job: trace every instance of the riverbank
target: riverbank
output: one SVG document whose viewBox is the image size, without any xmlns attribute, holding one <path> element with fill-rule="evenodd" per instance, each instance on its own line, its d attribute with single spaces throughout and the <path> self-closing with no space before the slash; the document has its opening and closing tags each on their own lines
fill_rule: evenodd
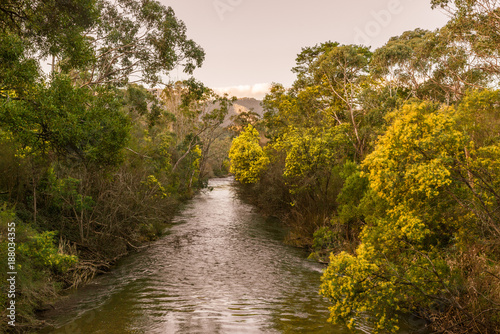
<svg viewBox="0 0 500 334">
<path fill-rule="evenodd" d="M 9 310 L 1 310 L 2 319 L 0 323 L 0 333 L 36 333 L 48 324 L 44 320 L 43 313 L 54 308 L 54 304 L 59 303 L 69 291 L 73 291 L 92 283 L 96 278 L 113 270 L 116 263 L 129 256 L 144 250 L 168 232 L 165 230 L 172 226 L 169 222 L 182 206 L 183 202 L 179 202 L 177 206 L 173 209 L 170 217 L 163 217 L 164 222 L 156 224 L 153 233 L 150 229 L 144 233 L 138 232 L 133 238 L 125 239 L 120 239 L 122 243 L 117 252 L 112 252 L 107 248 L 99 248 L 87 246 L 75 245 L 70 252 L 56 248 L 53 242 L 55 234 L 47 232 L 40 233 L 21 221 L 11 209 L 0 212 L 1 233 L 5 235 L 5 226 L 15 226 L 15 235 L 0 242 L 2 249 L 0 254 L 7 256 L 8 243 L 15 245 L 15 255 L 13 265 L 18 267 L 14 276 L 7 274 L 13 271 L 5 267 L 0 276 L 2 280 L 2 291 L 8 291 L 5 285 L 8 277 L 15 277 L 13 292 L 3 295 L 1 302 L 6 303 L 5 299 L 12 297 L 16 306 L 11 312 L 12 318 L 7 317 Z M 117 243 L 113 243 L 113 247 L 117 247 Z"/>
<path fill-rule="evenodd" d="M 42 122 L 49 133 L 40 145 L 36 147 L 22 141 L 31 135 L 12 131 L 13 124 L 0 123 L 0 255 L 5 259 L 9 259 L 8 244 L 9 223 L 16 224 L 15 250 L 16 262 L 13 270 L 8 270 L 9 261 L 2 261 L 0 289 L 7 291 L 7 272 L 18 272 L 15 317 L 15 324 L 9 325 L 6 311 L 12 299 L 6 294 L 0 295 L 0 332 L 22 333 L 41 325 L 34 312 L 48 308 L 63 290 L 84 285 L 96 276 L 106 272 L 122 257 L 157 239 L 183 202 L 192 198 L 200 189 L 205 189 L 208 176 L 227 174 L 227 148 L 230 143 L 230 132 L 221 126 L 231 102 L 230 98 L 218 96 L 200 83 L 185 82 L 154 92 L 135 84 L 91 94 L 85 89 L 74 86 L 66 75 L 62 74 L 46 85 L 49 90 L 39 94 L 60 103 L 47 111 Z M 66 95 L 80 98 L 71 109 L 59 98 Z M 34 123 L 26 126 L 36 134 L 39 118 Z M 215 100 L 220 108 L 200 108 L 211 105 Z M 201 94 L 192 94 L 191 89 L 201 89 Z M 202 128 L 204 133 L 192 134 Z M 34 110 L 30 115 L 39 115 Z"/>
</svg>

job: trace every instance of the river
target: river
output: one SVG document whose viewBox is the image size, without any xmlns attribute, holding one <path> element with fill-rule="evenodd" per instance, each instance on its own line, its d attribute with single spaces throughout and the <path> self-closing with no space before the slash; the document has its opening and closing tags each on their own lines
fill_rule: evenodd
<svg viewBox="0 0 500 334">
<path fill-rule="evenodd" d="M 110 273 L 99 277 L 86 286 L 72 293 L 56 306 L 48 320 L 55 322 L 56 329 L 46 329 L 41 333 L 107 333 L 201 333 L 349 333 L 345 328 L 328 324 L 328 303 L 318 294 L 322 265 L 306 260 L 307 252 L 283 244 L 284 232 L 278 222 L 262 217 L 254 207 L 241 201 L 236 194 L 231 178 L 211 180 L 209 185 L 214 190 L 204 191 L 191 200 L 174 220 L 174 224 L 168 234 L 143 251 L 129 256 L 120 261 Z"/>
</svg>

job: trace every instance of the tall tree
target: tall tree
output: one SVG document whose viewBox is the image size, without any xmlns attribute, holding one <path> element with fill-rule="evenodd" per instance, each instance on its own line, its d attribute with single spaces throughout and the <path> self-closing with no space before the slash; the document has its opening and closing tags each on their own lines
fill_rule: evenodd
<svg viewBox="0 0 500 334">
<path fill-rule="evenodd" d="M 471 56 L 469 60 L 470 65 L 491 75 L 493 82 L 489 83 L 495 87 L 498 87 L 498 76 L 500 72 L 500 55 L 499 51 L 500 39 L 499 27 L 500 23 L 500 8 L 497 0 L 431 0 L 433 8 L 441 8 L 448 12 L 452 19 L 446 24 L 446 29 L 449 30 L 453 37 L 450 42 L 456 42 L 461 43 L 467 47 L 468 52 Z"/>
<path fill-rule="evenodd" d="M 446 27 L 438 31 L 433 32 L 421 29 L 405 32 L 401 35 L 392 38 L 382 47 L 376 50 L 370 65 L 373 76 L 381 81 L 391 89 L 391 94 L 403 93 L 407 99 L 411 97 L 442 102 L 450 104 L 459 101 L 469 88 L 488 86 L 487 77 L 484 72 L 478 69 L 473 65 L 470 53 L 464 45 L 457 42 L 454 37 Z"/>
</svg>

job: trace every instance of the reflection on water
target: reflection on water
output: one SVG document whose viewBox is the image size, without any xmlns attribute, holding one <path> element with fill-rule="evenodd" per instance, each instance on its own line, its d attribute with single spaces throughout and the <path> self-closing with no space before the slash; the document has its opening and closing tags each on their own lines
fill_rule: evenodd
<svg viewBox="0 0 500 334">
<path fill-rule="evenodd" d="M 322 265 L 306 260 L 306 254 L 301 250 L 285 246 L 282 242 L 284 235 L 277 222 L 262 218 L 253 207 L 240 201 L 236 196 L 230 179 L 217 179 L 210 182 L 213 191 L 202 193 L 192 200 L 175 220 L 176 224 L 169 234 L 141 253 L 130 256 L 120 262 L 112 272 L 97 279 L 89 285 L 75 292 L 56 308 L 56 330 L 46 330 L 42 333 L 288 333 L 349 333 L 345 328 L 328 324 L 328 305 L 318 294 Z"/>
</svg>

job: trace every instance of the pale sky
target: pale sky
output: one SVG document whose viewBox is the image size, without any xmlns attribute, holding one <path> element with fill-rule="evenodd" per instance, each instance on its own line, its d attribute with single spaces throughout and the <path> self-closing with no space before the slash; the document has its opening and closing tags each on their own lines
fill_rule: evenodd
<svg viewBox="0 0 500 334">
<path fill-rule="evenodd" d="M 391 37 L 416 28 L 435 29 L 441 27 L 447 22 L 448 18 L 443 12 L 431 9 L 430 0 L 312 0 L 308 1 L 290 0 L 159 0 L 165 5 L 173 8 L 178 18 L 186 23 L 188 36 L 202 46 L 206 53 L 206 59 L 202 68 L 195 71 L 194 76 L 209 87 L 221 92 L 226 91 L 239 97 L 263 98 L 271 82 L 278 82 L 290 87 L 296 77 L 290 70 L 295 64 L 295 57 L 303 48 L 331 40 L 344 44 L 360 44 L 372 46 L 372 50 L 385 44 Z M 171 80 L 184 78 L 181 70 L 171 72 Z"/>
</svg>

